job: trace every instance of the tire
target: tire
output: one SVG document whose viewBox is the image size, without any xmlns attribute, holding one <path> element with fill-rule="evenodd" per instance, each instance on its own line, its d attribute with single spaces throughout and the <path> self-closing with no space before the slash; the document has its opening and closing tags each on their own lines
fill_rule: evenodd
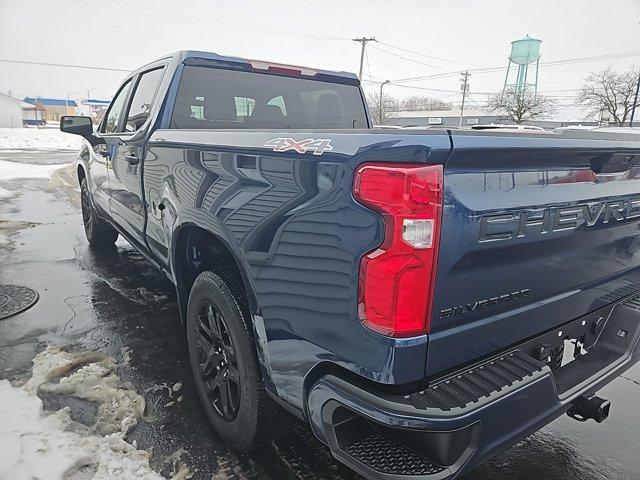
<svg viewBox="0 0 640 480">
<path fill-rule="evenodd" d="M 90 193 L 88 187 L 86 178 L 83 178 L 80 184 L 81 194 L 81 205 L 84 229 L 87 239 L 92 247 L 99 248 L 103 248 L 113 246 L 118 237 L 118 232 L 112 227 L 99 220 L 93 208 L 90 198 Z"/>
<path fill-rule="evenodd" d="M 190 291 L 187 313 L 187 341 L 193 376 L 198 394 L 211 426 L 219 438 L 235 451 L 246 452 L 271 440 L 282 428 L 282 417 L 287 414 L 268 397 L 262 382 L 256 352 L 253 344 L 251 324 L 246 301 L 241 289 L 233 277 L 224 270 L 206 271 L 199 274 Z"/>
<path fill-rule="evenodd" d="M 548 363 L 549 367 L 554 371 L 558 369 L 562 366 L 562 362 L 564 354 L 564 343 L 552 348 L 550 355 L 550 359 Z"/>
</svg>

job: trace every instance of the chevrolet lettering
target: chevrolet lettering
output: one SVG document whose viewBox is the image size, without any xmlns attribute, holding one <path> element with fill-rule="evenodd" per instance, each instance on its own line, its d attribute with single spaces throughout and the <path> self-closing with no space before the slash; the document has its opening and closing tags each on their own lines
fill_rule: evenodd
<svg viewBox="0 0 640 480">
<path fill-rule="evenodd" d="M 640 198 L 632 198 L 613 201 L 592 202 L 567 206 L 551 206 L 540 209 L 531 209 L 483 215 L 480 220 L 480 230 L 479 241 L 483 242 L 501 240 L 505 240 L 533 235 L 538 235 L 570 230 L 583 227 L 593 227 L 599 224 L 606 224 L 612 222 L 622 222 L 640 219 Z"/>
</svg>

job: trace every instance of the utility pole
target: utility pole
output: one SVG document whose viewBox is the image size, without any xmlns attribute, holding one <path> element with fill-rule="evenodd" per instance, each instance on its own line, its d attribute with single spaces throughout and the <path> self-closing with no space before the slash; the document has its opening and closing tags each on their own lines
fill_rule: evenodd
<svg viewBox="0 0 640 480">
<path fill-rule="evenodd" d="M 469 88 L 468 80 L 471 75 L 466 71 L 461 73 L 461 82 L 462 98 L 460 114 L 459 122 L 459 126 L 462 127 L 463 119 L 463 115 L 466 96 Z"/>
<path fill-rule="evenodd" d="M 378 108 L 379 115 L 378 118 L 380 125 L 383 125 L 384 121 L 383 114 L 384 103 L 383 98 L 383 88 L 385 85 L 390 83 L 390 80 L 386 80 L 380 84 L 380 92 Z"/>
<path fill-rule="evenodd" d="M 373 37 L 359 37 L 361 38 L 356 38 L 352 39 L 353 41 L 361 43 L 361 51 L 359 71 L 359 79 L 362 80 L 365 49 L 367 43 L 371 41 L 376 42 L 377 40 Z"/>
<path fill-rule="evenodd" d="M 634 118 L 635 114 L 636 107 L 638 100 L 638 95 L 640 87 L 640 74 L 637 82 L 635 94 L 634 98 L 634 102 L 632 108 L 629 126 L 633 127 Z"/>
</svg>

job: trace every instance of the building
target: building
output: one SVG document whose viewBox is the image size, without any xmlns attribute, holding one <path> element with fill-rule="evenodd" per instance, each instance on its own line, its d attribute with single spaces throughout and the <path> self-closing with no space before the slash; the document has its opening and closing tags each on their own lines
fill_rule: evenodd
<svg viewBox="0 0 640 480">
<path fill-rule="evenodd" d="M 393 117 L 388 119 L 386 124 L 407 127 L 426 127 L 430 126 L 435 127 L 439 126 L 446 127 L 456 127 L 460 125 L 460 110 L 433 111 L 399 111 L 393 113 Z M 466 109 L 463 114 L 462 123 L 462 127 L 470 128 L 475 125 L 498 124 L 509 124 L 513 123 L 510 119 L 506 118 L 502 115 L 478 109 Z M 550 129 L 566 126 L 580 125 L 589 126 L 598 126 L 598 122 L 594 121 L 570 121 L 550 119 L 536 120 L 526 121 L 525 124 Z"/>
<path fill-rule="evenodd" d="M 22 122 L 23 126 L 34 125 L 38 126 L 44 124 L 45 109 L 41 106 L 31 104 L 23 101 L 21 102 L 22 114 Z"/>
<path fill-rule="evenodd" d="M 387 123 L 391 125 L 407 126 L 441 126 L 445 127 L 458 126 L 460 119 L 460 110 L 444 110 L 442 111 L 404 111 L 394 112 L 393 117 L 389 119 Z M 462 127 L 470 127 L 474 125 L 492 123 L 500 123 L 501 116 L 480 110 L 474 110 L 470 109 L 464 111 Z"/>
<path fill-rule="evenodd" d="M 77 108 L 78 106 L 75 100 L 67 99 L 61 99 L 37 97 L 25 97 L 25 102 L 44 108 L 44 120 L 50 122 L 58 122 L 63 115 L 77 115 Z"/>
<path fill-rule="evenodd" d="M 13 128 L 22 127 L 23 111 L 22 113 L 21 101 L 8 95 L 0 93 L 0 127 L 4 127 Z"/>
<path fill-rule="evenodd" d="M 101 120 L 110 104 L 110 100 L 87 99 L 81 101 L 81 105 L 88 107 L 89 111 L 89 116 L 93 119 L 95 124 L 99 123 Z"/>
</svg>

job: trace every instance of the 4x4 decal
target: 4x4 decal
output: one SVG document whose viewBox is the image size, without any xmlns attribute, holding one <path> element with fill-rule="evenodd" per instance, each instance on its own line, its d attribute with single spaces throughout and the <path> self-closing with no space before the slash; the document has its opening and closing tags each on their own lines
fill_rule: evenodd
<svg viewBox="0 0 640 480">
<path fill-rule="evenodd" d="M 285 152 L 290 150 L 294 150 L 298 153 L 304 154 L 309 151 L 313 151 L 313 155 L 321 155 L 326 151 L 332 151 L 331 140 L 329 139 L 306 139 L 298 141 L 291 138 L 276 138 L 266 142 L 263 146 L 271 148 L 275 152 Z"/>
</svg>

